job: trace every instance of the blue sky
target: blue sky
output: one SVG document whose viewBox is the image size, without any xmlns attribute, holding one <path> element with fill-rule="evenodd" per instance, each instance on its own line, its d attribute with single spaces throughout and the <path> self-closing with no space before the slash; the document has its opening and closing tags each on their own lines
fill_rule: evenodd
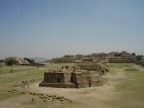
<svg viewBox="0 0 144 108">
<path fill-rule="evenodd" d="M 100 52 L 121 51 L 135 52 L 138 54 L 144 54 L 144 0 L 0 0 L 0 59 L 5 58 L 10 56 L 27 57 L 42 57 L 49 58 L 62 56 L 66 54 L 87 54 Z"/>
</svg>

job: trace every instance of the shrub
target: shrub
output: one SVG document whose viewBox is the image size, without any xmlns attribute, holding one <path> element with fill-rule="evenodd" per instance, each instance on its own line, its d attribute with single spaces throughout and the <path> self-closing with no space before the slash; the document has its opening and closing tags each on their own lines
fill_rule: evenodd
<svg viewBox="0 0 144 108">
<path fill-rule="evenodd" d="M 18 64 L 18 62 L 12 59 L 10 59 L 6 61 L 6 64 L 10 66 L 15 65 L 13 64 Z"/>
</svg>

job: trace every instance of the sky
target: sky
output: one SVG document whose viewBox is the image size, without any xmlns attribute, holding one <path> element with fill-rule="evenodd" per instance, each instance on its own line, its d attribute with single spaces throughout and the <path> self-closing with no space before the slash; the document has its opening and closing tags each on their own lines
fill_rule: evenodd
<svg viewBox="0 0 144 108">
<path fill-rule="evenodd" d="M 144 54 L 144 0 L 0 0 L 0 59 L 2 59 L 10 56 L 25 57 L 41 57 L 48 58 L 59 57 L 63 56 L 67 54 L 87 54 L 105 52 L 107 53 L 113 51 L 126 51 L 131 53 L 134 52 L 138 54 Z"/>
</svg>

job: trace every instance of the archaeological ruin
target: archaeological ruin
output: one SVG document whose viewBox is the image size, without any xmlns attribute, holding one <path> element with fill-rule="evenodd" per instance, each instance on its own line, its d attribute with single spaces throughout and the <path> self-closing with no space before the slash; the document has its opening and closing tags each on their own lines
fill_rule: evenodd
<svg viewBox="0 0 144 108">
<path fill-rule="evenodd" d="M 41 87 L 48 87 L 63 88 L 81 88 L 90 87 L 99 86 L 103 84 L 103 79 L 97 72 L 93 71 L 78 71 L 70 72 L 60 71 L 56 71 L 54 72 L 46 72 L 44 73 L 44 77 L 43 81 L 38 85 Z"/>
</svg>

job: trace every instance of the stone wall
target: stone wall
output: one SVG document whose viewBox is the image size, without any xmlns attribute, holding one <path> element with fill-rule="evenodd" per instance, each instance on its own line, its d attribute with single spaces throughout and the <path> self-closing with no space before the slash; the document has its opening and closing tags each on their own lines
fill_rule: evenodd
<svg viewBox="0 0 144 108">
<path fill-rule="evenodd" d="M 72 75 L 72 82 L 75 83 L 79 83 L 83 82 L 83 80 L 82 73 L 80 72 L 73 72 Z"/>
<path fill-rule="evenodd" d="M 70 83 L 71 81 L 71 73 L 67 72 L 65 72 L 64 75 L 64 82 L 66 83 Z"/>
<path fill-rule="evenodd" d="M 44 82 L 51 83 L 70 83 L 71 81 L 71 73 L 57 72 L 45 72 L 44 75 Z"/>
<path fill-rule="evenodd" d="M 72 77 L 73 81 L 76 85 L 77 89 L 78 88 L 93 87 L 96 86 L 104 84 L 103 83 L 103 81 L 100 75 L 99 75 L 95 72 L 91 72 L 87 71 L 89 72 L 76 72 L 72 73 Z"/>
<path fill-rule="evenodd" d="M 49 87 L 62 88 L 76 88 L 76 85 L 73 83 L 48 83 L 43 81 L 43 82 L 40 83 L 39 86 L 44 87 Z"/>
<path fill-rule="evenodd" d="M 43 82 L 40 83 L 39 86 L 53 87 L 62 88 L 79 88 L 92 87 L 100 85 L 104 84 L 103 83 L 102 77 L 95 72 L 88 71 L 84 72 L 80 71 L 82 72 L 45 72 L 44 74 L 44 78 Z"/>
</svg>

